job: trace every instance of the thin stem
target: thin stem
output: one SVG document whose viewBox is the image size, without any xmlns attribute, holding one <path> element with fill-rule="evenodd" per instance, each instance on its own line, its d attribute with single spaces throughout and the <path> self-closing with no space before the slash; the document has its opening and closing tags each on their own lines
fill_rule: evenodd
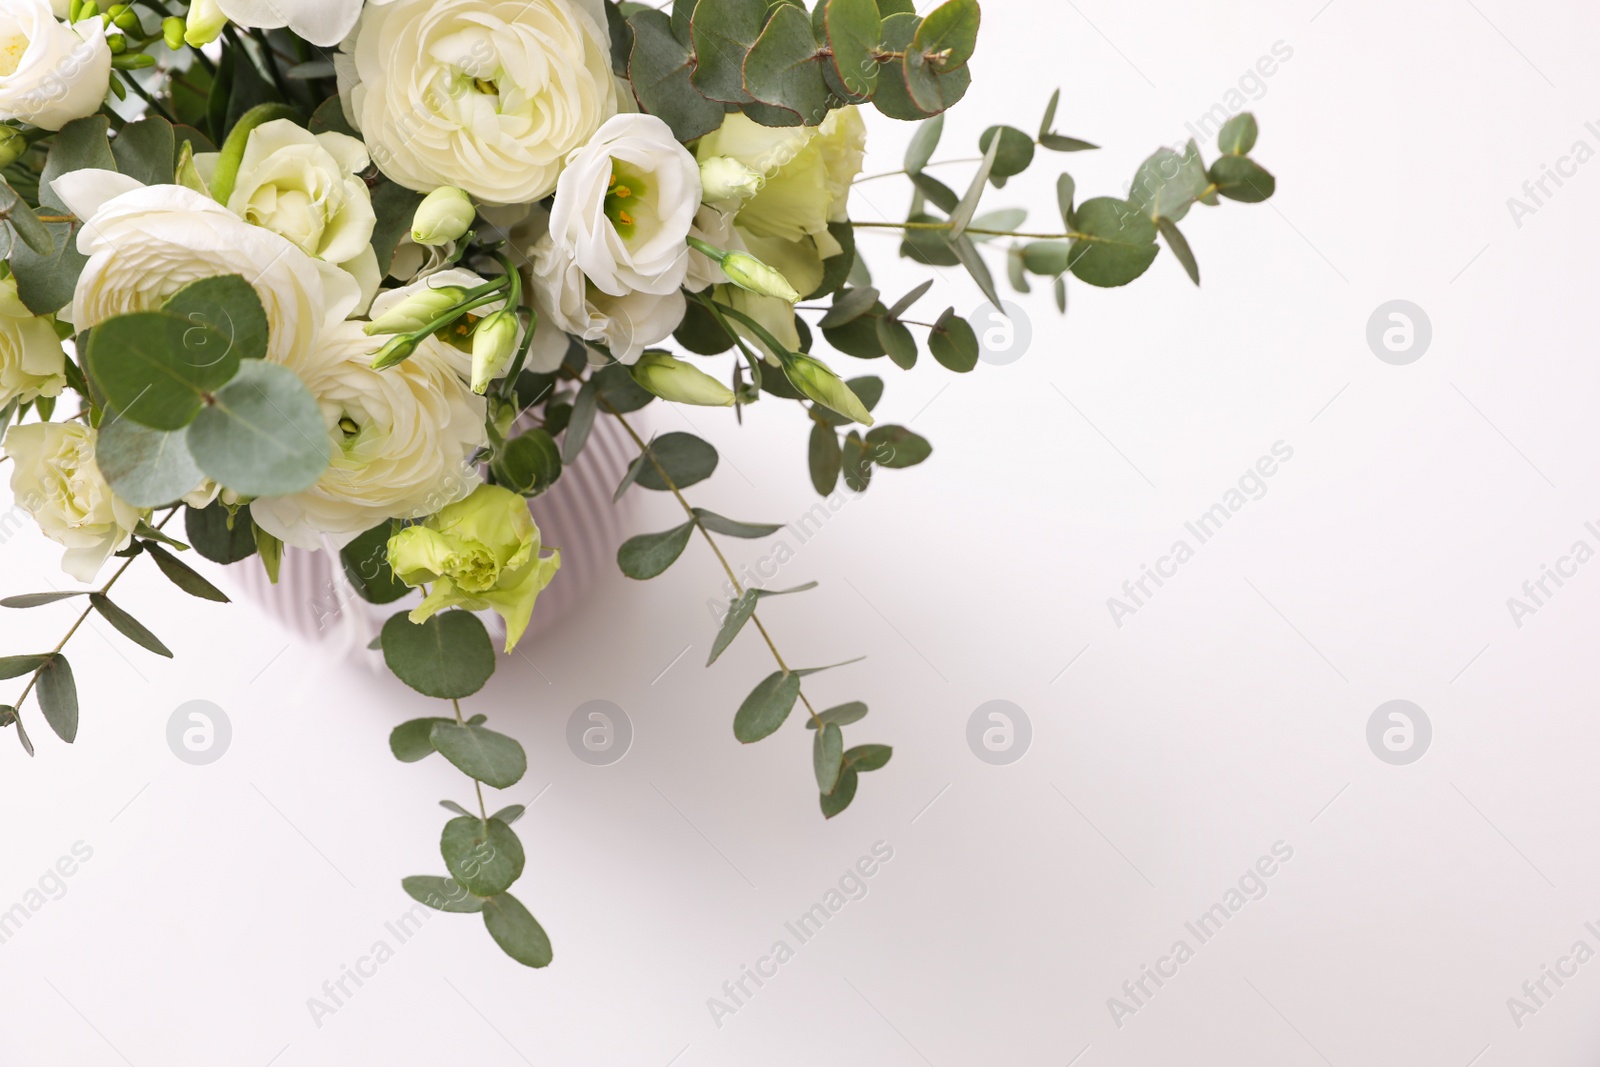
<svg viewBox="0 0 1600 1067">
<path fill-rule="evenodd" d="M 857 184 L 889 177 L 909 175 L 909 171 L 902 169 L 893 171 L 857 177 L 852 184 Z M 983 157 L 968 158 L 934 161 L 924 164 L 924 168 L 929 167 L 962 164 L 981 163 Z"/>
<path fill-rule="evenodd" d="M 129 76 L 123 78 L 124 84 L 131 89 L 170 123 L 178 125 L 178 121 L 168 109 L 138 83 L 129 71 Z"/>
<path fill-rule="evenodd" d="M 730 563 L 683 495 L 659 462 L 652 454 L 651 460 L 661 478 L 704 538 L 720 563 L 737 594 L 742 596 L 745 591 Z M 751 618 L 781 670 L 786 674 L 792 673 L 769 633 L 757 616 L 753 612 Z M 642 452 L 649 454 L 647 444 L 621 414 L 602 398 L 600 402 L 606 409 L 624 428 Z M 824 726 L 802 688 L 798 696 L 819 730 Z"/>
<path fill-rule="evenodd" d="M 1069 231 L 1062 233 L 1038 233 L 968 227 L 962 232 L 973 234 L 1043 240 L 1065 240 L 1070 239 L 1096 241 L 1100 239 L 1088 234 L 1075 231 Z M 884 228 L 906 230 L 921 230 L 936 231 L 949 230 L 952 225 L 948 222 L 888 222 L 852 221 L 854 227 Z"/>
<path fill-rule="evenodd" d="M 486 824 L 488 819 L 480 782 L 474 779 L 474 784 L 480 809 L 481 820 Z M 456 720 L 458 724 L 465 726 L 458 698 L 452 698 L 452 703 Z"/>
<path fill-rule="evenodd" d="M 40 674 L 62 651 L 64 647 L 94 609 L 91 601 L 90 606 L 85 608 L 65 635 L 45 658 L 45 663 L 35 670 L 15 704 L 19 714 L 24 701 L 34 687 Z M 97 592 L 101 595 L 106 594 L 138 556 L 128 557 Z M 179 510 L 175 507 L 155 525 L 154 529 L 160 530 Z"/>
</svg>

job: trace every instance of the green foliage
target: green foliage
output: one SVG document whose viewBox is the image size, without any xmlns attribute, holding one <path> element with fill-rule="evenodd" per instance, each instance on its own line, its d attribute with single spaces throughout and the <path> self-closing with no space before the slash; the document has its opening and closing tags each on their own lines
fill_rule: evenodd
<svg viewBox="0 0 1600 1067">
<path fill-rule="evenodd" d="M 246 360 L 232 379 L 218 390 L 195 418 L 188 432 L 188 447 L 204 473 L 224 486 L 246 496 L 269 496 L 294 494 L 312 486 L 328 466 L 330 446 L 320 407 L 297 376 L 289 367 L 260 360 Z"/>
<path fill-rule="evenodd" d="M 542 428 L 535 427 L 506 442 L 497 450 L 491 465 L 495 482 L 528 497 L 536 496 L 546 491 L 559 479 L 563 468 L 559 447 L 549 432 Z"/>
<path fill-rule="evenodd" d="M 185 515 L 186 536 L 197 552 L 206 559 L 223 564 L 238 562 L 255 554 L 257 550 L 253 524 L 248 508 L 231 509 L 219 501 L 202 508 L 187 508 Z"/>
<path fill-rule="evenodd" d="M 177 499 L 196 488 L 205 477 L 189 450 L 184 431 L 166 431 L 149 428 L 111 409 L 100 425 L 95 456 L 98 467 L 118 497 L 137 507 L 156 507 Z"/>
<path fill-rule="evenodd" d="M 843 770 L 843 741 L 840 726 L 835 722 L 826 722 L 813 738 L 813 762 L 815 776 L 821 793 L 827 794 L 833 791 Z M 816 723 L 807 723 L 814 728 Z"/>
<path fill-rule="evenodd" d="M 640 466 L 636 479 L 637 484 L 656 491 L 669 491 L 672 486 L 681 489 L 691 486 L 710 477 L 718 465 L 718 457 L 715 447 L 691 433 L 673 432 L 660 436 L 647 447 L 645 460 Z M 671 478 L 671 487 L 665 479 Z"/>
<path fill-rule="evenodd" d="M 392 603 L 410 592 L 410 588 L 395 577 L 388 561 L 387 544 L 393 532 L 392 523 L 384 522 L 353 539 L 340 550 L 339 557 L 345 576 L 360 596 L 368 602 L 378 604 Z"/>
<path fill-rule="evenodd" d="M 830 708 L 818 713 L 814 720 L 810 719 L 806 722 L 806 728 L 814 731 L 817 727 L 817 721 L 836 724 L 842 727 L 860 720 L 868 714 L 868 707 L 864 702 L 853 701 Z"/>
<path fill-rule="evenodd" d="M 410 876 L 402 880 L 402 887 L 407 894 L 420 903 L 439 911 L 453 913 L 476 913 L 482 911 L 485 903 L 484 899 L 472 895 L 453 879 L 436 876 Z"/>
<path fill-rule="evenodd" d="M 744 626 L 753 616 L 759 600 L 765 597 L 790 594 L 807 591 L 816 587 L 817 583 L 813 582 L 800 586 L 783 590 L 768 590 L 754 587 L 746 589 L 732 601 L 715 637 L 707 663 L 707 667 L 715 662 L 738 635 Z"/>
<path fill-rule="evenodd" d="M 402 762 L 416 762 L 436 752 L 432 739 L 432 729 L 435 724 L 450 724 L 452 720 L 441 718 L 419 718 L 402 723 L 391 731 L 389 742 L 392 754 Z"/>
<path fill-rule="evenodd" d="M 1127 284 L 1143 274 L 1160 251 L 1155 242 L 1157 231 L 1155 224 L 1136 206 L 1127 201 L 1109 197 L 1100 197 L 1086 201 L 1076 211 L 1079 235 L 1072 240 L 1069 269 L 1082 281 L 1101 287 L 1114 287 Z"/>
<path fill-rule="evenodd" d="M 100 592 L 89 593 L 90 604 L 105 620 L 126 637 L 148 650 L 167 658 L 172 658 L 173 654 L 150 630 Z"/>
<path fill-rule="evenodd" d="M 38 669 L 36 685 L 39 706 L 48 724 L 61 740 L 71 744 L 75 739 L 78 727 L 79 713 L 78 695 L 72 670 L 66 657 L 58 652 L 43 658 L 43 663 Z"/>
<path fill-rule="evenodd" d="M 406 612 L 399 612 L 388 619 L 381 632 L 382 648 L 387 667 L 404 683 L 427 696 L 450 699 L 468 696 L 481 689 L 495 668 L 494 649 L 482 622 L 468 611 L 448 610 L 433 615 L 420 623 L 411 623 Z"/>
<path fill-rule="evenodd" d="M 787 718 L 800 694 L 801 684 L 800 676 L 792 671 L 780 670 L 768 675 L 745 699 L 736 713 L 733 725 L 735 737 L 742 743 L 748 744 L 761 740 L 775 732 Z"/>
<path fill-rule="evenodd" d="M 617 558 L 619 567 L 625 576 L 638 580 L 647 580 L 663 573 L 681 556 L 695 528 L 692 520 L 666 531 L 637 535 L 624 542 L 619 548 Z"/>
<path fill-rule="evenodd" d="M 163 574 L 183 591 L 197 598 L 222 603 L 229 603 L 229 598 L 207 580 L 160 545 L 146 542 L 145 550 Z"/>
<path fill-rule="evenodd" d="M 549 939 L 542 927 L 519 901 L 507 892 L 485 901 L 483 912 L 486 927 L 491 936 L 506 954 L 518 962 L 530 967 L 539 968 L 549 965 L 554 956 Z"/>
<path fill-rule="evenodd" d="M 430 739 L 435 749 L 457 768 L 475 780 L 499 789 L 509 788 L 522 778 L 526 771 L 526 755 L 521 745 L 509 736 L 492 731 L 480 725 L 463 725 L 448 721 L 440 721 L 431 726 Z"/>
<path fill-rule="evenodd" d="M 449 820 L 441 834 L 440 849 L 447 868 L 456 881 L 477 897 L 491 897 L 504 892 L 521 876 L 525 862 L 524 850 L 518 838 L 509 826 L 497 819 L 484 820 L 470 816 Z"/>
</svg>

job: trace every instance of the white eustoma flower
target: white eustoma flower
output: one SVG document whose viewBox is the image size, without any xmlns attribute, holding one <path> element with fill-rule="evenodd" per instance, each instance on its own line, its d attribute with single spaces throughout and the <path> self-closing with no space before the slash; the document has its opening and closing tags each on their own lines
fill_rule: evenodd
<svg viewBox="0 0 1600 1067">
<path fill-rule="evenodd" d="M 370 302 L 382 277 L 370 242 L 376 219 L 367 185 L 358 175 L 370 165 L 367 150 L 358 139 L 331 130 L 317 135 L 285 118 L 264 123 L 250 132 L 226 207 L 245 220 L 283 236 L 311 257 L 338 265 L 356 279 L 362 290 L 361 308 Z M 219 153 L 206 153 L 195 156 L 196 169 L 207 183 L 213 182 Z"/>
<path fill-rule="evenodd" d="M 253 286 L 264 307 L 269 325 L 267 358 L 285 363 L 292 352 L 309 350 L 323 325 L 344 320 L 360 302 L 360 289 L 352 276 L 334 265 L 310 258 L 299 247 L 270 230 L 249 224 L 210 198 L 178 185 L 145 186 L 130 177 L 109 171 L 82 168 L 57 178 L 51 186 L 67 208 L 86 221 L 78 238 L 78 250 L 89 258 L 79 278 L 67 318 L 80 331 L 116 315 L 155 308 L 185 285 L 206 277 L 237 273 Z"/>
<path fill-rule="evenodd" d="M 466 190 L 481 204 L 504 205 L 534 202 L 551 193 L 568 154 L 585 143 L 618 109 L 617 90 L 610 66 L 610 42 L 602 0 L 398 0 L 385 6 L 369 8 L 336 62 L 346 117 L 360 132 L 380 170 L 399 184 L 424 193 L 446 184 Z"/>
<path fill-rule="evenodd" d="M 336 45 L 348 35 L 362 13 L 363 0 L 216 0 L 216 5 L 229 20 L 247 28 L 274 28 L 285 27 L 314 44 L 322 46 Z M 391 0 L 366 0 L 367 5 L 385 5 Z"/>
<path fill-rule="evenodd" d="M 112 58 L 103 21 L 91 18 L 70 26 L 57 18 L 50 0 L 7 0 L 0 8 L 0 120 L 19 120 L 48 130 L 57 130 L 71 120 L 95 113 L 108 92 Z"/>
<path fill-rule="evenodd" d="M 678 290 L 684 284 L 689 260 L 688 236 L 701 201 L 700 171 L 694 158 L 674 137 L 669 127 L 658 117 L 641 114 L 622 114 L 609 119 L 586 145 L 571 154 L 557 184 L 548 224 L 551 238 L 567 252 L 597 290 L 618 298 L 636 292 L 664 295 Z"/>
<path fill-rule="evenodd" d="M 255 523 L 287 544 L 305 548 L 319 548 L 324 537 L 337 548 L 389 518 L 421 518 L 469 494 L 481 481 L 471 457 L 486 444 L 484 399 L 472 393 L 464 378 L 470 371 L 470 356 L 435 338 L 426 338 L 406 361 L 385 371 L 373 370 L 369 363 L 387 338 L 366 336 L 359 321 L 335 324 L 320 335 L 312 348 L 297 351 L 288 362 L 320 404 L 331 444 L 331 465 L 311 488 L 290 496 L 256 499 L 250 506 Z"/>
<path fill-rule="evenodd" d="M 666 339 L 682 321 L 687 306 L 681 288 L 662 295 L 638 290 L 621 295 L 608 294 L 591 283 L 571 255 L 546 235 L 535 248 L 531 270 L 531 289 L 539 322 L 528 360 L 529 369 L 549 371 L 558 367 L 568 345 L 561 332 L 605 345 L 618 361 L 633 365 L 648 346 Z"/>
<path fill-rule="evenodd" d="M 26 402 L 41 396 L 58 396 L 65 387 L 65 351 L 48 317 L 35 316 L 20 300 L 14 275 L 0 281 L 0 406 L 16 399 Z"/>
<path fill-rule="evenodd" d="M 127 546 L 143 512 L 113 495 L 94 459 L 96 431 L 81 423 L 42 422 L 11 427 L 4 437 L 4 453 L 12 462 L 10 485 L 17 504 L 32 516 L 46 537 L 67 547 L 62 563 L 63 570 L 79 582 L 91 582 L 111 554 Z"/>
</svg>

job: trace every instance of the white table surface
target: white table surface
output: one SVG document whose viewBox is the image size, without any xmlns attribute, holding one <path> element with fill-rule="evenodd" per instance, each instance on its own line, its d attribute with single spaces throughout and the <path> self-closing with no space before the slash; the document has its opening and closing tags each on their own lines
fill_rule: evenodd
<svg viewBox="0 0 1600 1067">
<path fill-rule="evenodd" d="M 1167 253 L 1127 291 L 1074 290 L 1072 315 L 1060 320 L 1043 291 L 1025 301 L 1036 339 L 1023 359 L 957 379 L 937 366 L 862 368 L 889 378 L 882 414 L 926 434 L 938 451 L 919 469 L 886 472 L 794 553 L 776 584 L 823 583 L 764 612 L 791 663 L 871 658 L 808 683 L 820 702 L 866 699 L 873 713 L 846 737 L 896 746 L 846 815 L 823 823 L 800 722 L 747 749 L 729 731 L 734 707 L 770 664 L 752 635 L 705 671 L 720 573 L 702 546 L 648 585 L 612 576 L 564 626 L 503 668 L 471 706 L 526 743 L 531 770 L 503 802 L 537 801 L 518 825 L 530 855 L 518 892 L 552 933 L 556 964 L 534 973 L 506 961 L 471 917 L 437 916 L 402 945 L 385 926 L 409 911 L 400 876 L 438 872 L 439 797 L 467 798 L 463 778 L 439 760 L 401 766 L 385 750 L 390 726 L 436 707 L 396 683 L 292 641 L 253 608 L 192 602 L 137 565 L 118 591 L 179 653 L 170 663 L 91 630 L 72 643 L 85 708 L 78 743 L 65 747 L 30 712 L 38 758 L 0 744 L 0 910 L 21 900 L 74 844 L 93 853 L 0 949 L 0 1063 L 147 1067 L 462 1063 L 596 1065 L 938 1065 L 1583 1065 L 1600 1050 L 1600 962 L 1587 962 L 1518 1021 L 1506 1003 L 1581 942 L 1600 951 L 1596 684 L 1600 562 L 1586 565 L 1519 627 L 1505 603 L 1600 521 L 1594 325 L 1600 163 L 1586 163 L 1518 226 L 1506 202 L 1581 141 L 1600 149 L 1592 5 L 1469 0 L 1046 4 L 989 3 L 974 89 L 947 128 L 947 154 L 965 155 L 990 120 L 1033 127 L 1053 86 L 1064 88 L 1058 128 L 1106 150 L 1044 159 L 991 202 L 1027 204 L 1051 227 L 1054 175 L 1069 167 L 1082 195 L 1117 192 L 1151 148 L 1175 140 L 1281 40 L 1294 54 L 1259 84 L 1260 158 L 1280 179 L 1271 205 L 1198 208 L 1183 225 L 1205 274 L 1197 292 Z M 719 413 L 689 412 L 726 458 L 696 502 L 750 520 L 793 521 L 811 506 L 800 413 L 764 402 L 741 431 Z M 1105 604 L 1281 440 L 1294 457 L 1119 627 Z M 627 758 L 603 769 L 578 762 L 564 743 L 567 715 L 591 698 L 617 702 L 637 730 Z M 1369 315 L 1393 298 L 1416 302 L 1432 320 L 1432 347 L 1408 367 L 1380 362 L 1364 339 Z M 167 749 L 167 717 L 192 698 L 225 708 L 235 735 L 221 761 L 192 768 Z M 991 767 L 968 750 L 968 716 L 996 698 L 1025 709 L 1034 738 L 1020 762 Z M 1368 750 L 1368 716 L 1392 698 L 1425 708 L 1434 736 L 1423 759 L 1394 767 Z M 785 931 L 879 841 L 894 854 L 808 944 Z M 8 592 L 62 584 L 56 548 L 25 532 L 5 540 L 0 575 Z M 1280 841 L 1293 856 L 1204 944 L 1186 929 Z M 796 951 L 735 1013 L 715 1021 L 707 1003 L 782 938 Z M 383 939 L 395 951 L 335 1012 L 315 1020 L 307 1003 Z M 0 614 L 6 652 L 53 641 L 71 607 Z M 1120 1020 L 1107 1003 L 1183 939 L 1194 955 Z M 922 275 L 891 260 L 892 239 L 863 234 L 885 289 L 896 296 Z M 907 193 L 893 180 L 862 186 L 857 218 L 895 217 Z M 907 129 L 874 116 L 871 171 L 896 168 Z M 946 269 L 923 306 L 977 306 L 972 285 Z M 642 526 L 674 523 L 672 501 L 651 496 Z M 734 546 L 752 565 L 770 548 Z M 651 425 L 684 428 L 664 407 Z"/>
</svg>

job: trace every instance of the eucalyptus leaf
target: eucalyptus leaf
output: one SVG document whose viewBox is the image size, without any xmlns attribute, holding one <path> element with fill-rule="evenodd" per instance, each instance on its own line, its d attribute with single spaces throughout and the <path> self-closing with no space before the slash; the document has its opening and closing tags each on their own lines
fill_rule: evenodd
<svg viewBox="0 0 1600 1067">
<path fill-rule="evenodd" d="M 526 771 L 526 754 L 521 745 L 510 737 L 477 725 L 462 725 L 447 721 L 434 723 L 431 732 L 431 740 L 436 750 L 461 771 L 470 777 L 498 789 L 508 788 L 522 778 Z"/>
<path fill-rule="evenodd" d="M 942 114 L 919 124 L 908 145 L 905 156 L 904 169 L 911 175 L 919 174 L 930 162 L 941 138 L 945 119 Z"/>
<path fill-rule="evenodd" d="M 693 513 L 702 525 L 711 532 L 743 539 L 758 539 L 771 536 L 784 528 L 782 524 L 759 524 L 738 522 L 701 508 L 694 508 Z"/>
<path fill-rule="evenodd" d="M 719 455 L 711 444 L 690 433 L 672 432 L 661 436 L 651 443 L 648 450 L 651 460 L 642 467 L 637 478 L 637 484 L 656 491 L 668 491 L 674 486 L 679 489 L 691 486 L 710 477 L 717 467 Z M 671 487 L 662 476 L 662 470 L 672 482 Z"/>
<path fill-rule="evenodd" d="M 472 895 L 453 879 L 439 876 L 410 876 L 402 879 L 402 887 L 407 894 L 420 903 L 435 910 L 452 913 L 476 913 L 482 911 L 485 903 L 483 899 Z"/>
<path fill-rule="evenodd" d="M 1155 242 L 1157 227 L 1136 204 L 1110 197 L 1099 197 L 1084 202 L 1076 211 L 1078 235 L 1072 242 L 1070 270 L 1081 281 L 1101 287 L 1114 287 L 1126 284 L 1143 274 L 1160 251 Z"/>
<path fill-rule="evenodd" d="M 189 450 L 184 431 L 162 431 L 145 426 L 110 409 L 99 427 L 95 451 L 95 460 L 103 476 L 119 498 L 136 507 L 152 508 L 178 499 L 201 484 L 204 476 Z"/>
<path fill-rule="evenodd" d="M 866 772 L 879 769 L 888 763 L 892 755 L 892 747 L 880 744 L 868 744 L 851 748 L 843 754 L 844 762 L 853 769 L 860 772 Z"/>
<path fill-rule="evenodd" d="M 1219 158 L 1213 163 L 1209 173 L 1210 181 L 1215 184 L 1220 195 L 1240 202 L 1251 203 L 1261 202 L 1270 198 L 1275 191 L 1275 177 L 1246 156 L 1227 155 Z"/>
<path fill-rule="evenodd" d="M 800 694 L 801 682 L 799 674 L 780 670 L 769 675 L 747 696 L 736 713 L 734 721 L 734 734 L 739 741 L 747 744 L 759 741 L 775 732 L 787 718 Z"/>
<path fill-rule="evenodd" d="M 525 863 L 524 850 L 515 833 L 504 823 L 497 819 L 483 820 L 472 816 L 449 820 L 441 833 L 440 851 L 452 876 L 472 894 L 482 897 L 490 897 L 506 891 L 521 876 Z"/>
<path fill-rule="evenodd" d="M 846 94 L 858 99 L 868 99 L 876 89 L 879 73 L 876 50 L 883 34 L 879 9 L 875 0 L 819 0 L 818 8 L 822 13 L 823 36 L 832 54 L 831 61 L 832 68 Z"/>
<path fill-rule="evenodd" d="M 824 330 L 834 329 L 847 324 L 872 310 L 878 303 L 880 294 L 876 289 L 869 286 L 841 290 L 835 294 L 831 307 L 818 322 L 818 327 Z"/>
<path fill-rule="evenodd" d="M 19 609 L 41 606 L 80 596 L 88 595 L 86 591 L 59 591 L 17 595 L 0 599 L 0 607 Z"/>
<path fill-rule="evenodd" d="M 382 648 L 387 666 L 402 682 L 425 695 L 443 699 L 458 699 L 479 691 L 493 672 L 495 664 L 494 649 L 482 622 L 468 611 L 448 610 L 433 615 L 419 623 L 411 622 L 406 612 L 399 612 L 389 618 L 382 629 Z"/>
<path fill-rule="evenodd" d="M 1245 156 L 1252 150 L 1257 140 L 1259 129 L 1255 117 L 1250 112 L 1244 112 L 1231 117 L 1218 132 L 1218 147 L 1223 154 Z"/>
<path fill-rule="evenodd" d="M 1186 239 L 1173 221 L 1165 217 L 1157 219 L 1158 228 L 1175 256 L 1182 265 L 1196 287 L 1200 284 L 1200 275 L 1198 266 L 1191 249 Z"/>
<path fill-rule="evenodd" d="M 827 794 L 820 794 L 821 809 L 826 819 L 831 819 L 847 808 L 854 799 L 858 786 L 858 773 L 855 768 L 846 766 L 843 770 L 833 791 Z"/>
<path fill-rule="evenodd" d="M 689 141 L 716 130 L 725 116 L 722 106 L 698 91 L 690 80 L 696 64 L 686 41 L 688 29 L 686 15 L 683 34 L 674 34 L 673 25 L 679 17 L 679 9 L 688 6 L 681 3 L 675 7 L 671 20 L 661 12 L 641 9 L 628 20 L 634 34 L 627 73 L 635 96 L 645 113 L 656 115 L 668 124 L 677 140 Z"/>
<path fill-rule="evenodd" d="M 827 721 L 814 737 L 813 746 L 814 773 L 821 793 L 826 794 L 834 790 L 843 767 L 843 739 L 839 724 Z M 816 724 L 807 722 L 814 728 Z"/>
<path fill-rule="evenodd" d="M 625 576 L 638 580 L 647 580 L 663 574 L 681 556 L 695 528 L 695 523 L 691 521 L 666 531 L 633 536 L 620 546 L 617 557 L 619 567 Z"/>
<path fill-rule="evenodd" d="M 157 544 L 148 544 L 146 550 L 163 574 L 183 591 L 198 598 L 220 603 L 228 603 L 229 599 L 224 593 L 166 549 Z"/>
<path fill-rule="evenodd" d="M 392 754 L 402 762 L 410 763 L 419 761 L 436 752 L 432 742 L 431 732 L 434 725 L 439 723 L 450 724 L 452 720 L 436 717 L 410 719 L 391 730 L 389 741 Z"/>
<path fill-rule="evenodd" d="M 694 88 L 708 99 L 736 104 L 746 104 L 755 100 L 745 88 L 744 63 L 765 25 L 766 4 L 747 0 L 699 0 L 691 18 L 691 36 L 696 63 L 691 79 Z"/>
<path fill-rule="evenodd" d="M 486 927 L 498 946 L 511 958 L 529 967 L 540 968 L 548 965 L 553 959 L 553 951 L 547 935 L 542 927 L 519 901 L 508 892 L 484 901 L 483 913 Z"/>
<path fill-rule="evenodd" d="M 808 448 L 808 468 L 813 486 L 818 494 L 825 497 L 831 495 L 837 483 L 841 468 L 841 451 L 837 433 L 834 428 L 826 423 L 819 421 L 812 426 Z"/>
<path fill-rule="evenodd" d="M 878 425 L 869 430 L 865 436 L 866 443 L 871 448 L 873 461 L 876 465 L 890 469 L 903 469 L 922 463 L 932 454 L 932 447 L 926 439 L 901 426 L 889 425 Z"/>
<path fill-rule="evenodd" d="M 255 554 L 257 550 L 249 508 L 240 508 L 233 512 L 218 500 L 204 508 L 186 508 L 185 527 L 187 538 L 200 555 L 209 560 L 223 564 L 238 562 Z"/>
<path fill-rule="evenodd" d="M 927 279 L 908 293 L 888 309 L 886 319 L 898 319 L 908 310 L 934 285 L 934 279 Z"/>
<path fill-rule="evenodd" d="M 990 174 L 990 179 L 997 188 L 1003 186 L 1006 179 L 1024 172 L 1032 164 L 1035 154 L 1035 142 L 1029 135 L 1012 126 L 999 125 L 989 127 L 980 137 L 979 146 L 986 154 L 992 142 L 998 139 L 1000 143 Z"/>
<path fill-rule="evenodd" d="M 173 658 L 173 653 L 149 629 L 102 593 L 94 592 L 89 594 L 90 601 L 95 610 L 123 635 L 146 649 L 164 657 Z"/>
<path fill-rule="evenodd" d="M 340 563 L 345 576 L 360 597 L 369 603 L 382 604 L 392 603 L 408 594 L 411 589 L 394 576 L 388 560 L 387 545 L 393 531 L 391 522 L 386 521 L 359 535 L 339 550 Z"/>
<path fill-rule="evenodd" d="M 793 116 L 794 125 L 818 126 L 827 116 L 830 95 L 823 73 L 821 57 L 810 19 L 803 8 L 783 3 L 773 9 L 767 24 L 744 60 L 743 73 L 745 90 L 756 100 Z"/>
<path fill-rule="evenodd" d="M 975 332 L 967 321 L 957 315 L 953 306 L 941 314 L 928 338 L 929 348 L 935 359 L 943 366 L 958 373 L 967 373 L 975 368 L 981 352 Z"/>
<path fill-rule="evenodd" d="M 824 723 L 836 723 L 842 727 L 860 720 L 868 714 L 868 707 L 864 702 L 853 701 L 827 709 L 817 714 L 816 719 Z M 808 729 L 816 730 L 816 721 L 808 718 L 806 725 Z"/>
<path fill-rule="evenodd" d="M 38 701 L 45 719 L 57 736 L 67 743 L 73 743 L 77 732 L 79 717 L 79 703 L 73 673 L 66 657 L 58 652 L 50 656 L 39 670 L 36 687 Z"/>
<path fill-rule="evenodd" d="M 195 418 L 187 434 L 189 449 L 203 472 L 224 486 L 243 496 L 269 496 L 294 494 L 312 486 L 329 466 L 330 442 L 320 407 L 293 370 L 279 364 L 254 359 L 243 361 L 233 379 L 216 391 L 214 398 Z"/>
<path fill-rule="evenodd" d="M 12 656 L 0 656 L 0 679 L 8 679 L 35 672 L 51 658 L 47 655 L 14 655 Z"/>
</svg>

